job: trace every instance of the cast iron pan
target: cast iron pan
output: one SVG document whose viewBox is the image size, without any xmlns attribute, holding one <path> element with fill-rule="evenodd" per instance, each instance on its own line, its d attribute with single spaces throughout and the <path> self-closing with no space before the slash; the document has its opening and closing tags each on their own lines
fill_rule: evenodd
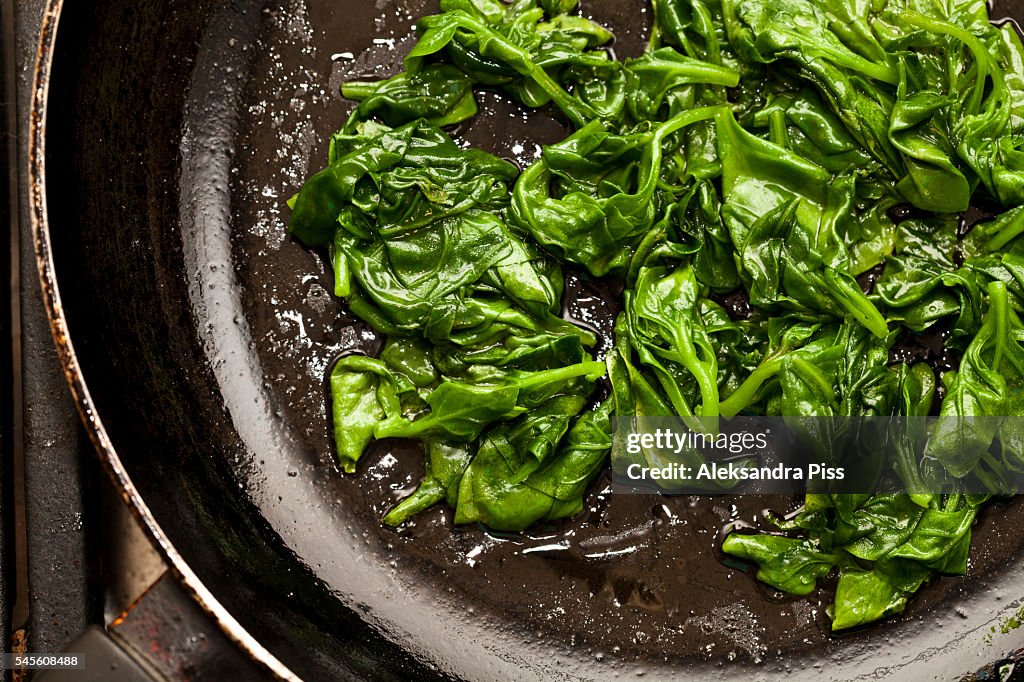
<svg viewBox="0 0 1024 682">
<path fill-rule="evenodd" d="M 437 508 L 401 531 L 382 528 L 377 518 L 422 475 L 419 452 L 401 443 L 386 443 L 366 457 L 358 477 L 343 477 L 333 464 L 324 377 L 334 356 L 349 350 L 374 351 L 382 341 L 333 299 L 322 257 L 286 237 L 286 198 L 326 159 L 326 141 L 348 112 L 336 89 L 345 77 L 385 75 L 397 69 L 414 18 L 436 8 L 431 0 L 100 0 L 63 3 L 52 0 L 41 43 L 31 136 L 35 231 L 43 284 L 61 357 L 91 435 L 117 483 L 187 586 L 228 633 L 277 675 L 313 679 L 501 679 L 698 678 L 804 677 L 850 679 L 893 673 L 901 678 L 958 677 L 1020 646 L 1024 638 L 1008 626 L 1021 604 L 1024 506 L 1016 502 L 989 509 L 978 524 L 968 577 L 934 580 L 899 618 L 840 637 L 828 636 L 827 590 L 801 600 L 773 592 L 715 553 L 723 525 L 754 522 L 765 507 L 785 511 L 790 501 L 782 498 L 611 496 L 605 478 L 593 486 L 583 517 L 518 535 L 491 535 L 478 528 L 452 529 L 448 512 Z M 543 111 L 526 115 L 495 95 L 487 95 L 484 114 L 456 134 L 525 165 L 541 144 L 564 136 L 562 125 Z M 648 20 L 644 0 L 589 0 L 584 7 L 617 31 L 619 57 L 639 51 Z M 616 304 L 602 284 L 571 273 L 569 313 L 606 329 Z"/>
</svg>

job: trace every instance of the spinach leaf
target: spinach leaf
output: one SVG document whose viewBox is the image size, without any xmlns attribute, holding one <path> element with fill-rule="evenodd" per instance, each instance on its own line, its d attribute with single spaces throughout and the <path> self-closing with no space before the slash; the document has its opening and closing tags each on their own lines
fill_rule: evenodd
<svg viewBox="0 0 1024 682">
<path fill-rule="evenodd" d="M 546 147 L 542 158 L 523 172 L 515 186 L 512 208 L 516 223 L 538 242 L 560 257 L 586 267 L 595 277 L 622 271 L 628 266 L 631 251 L 652 228 L 659 214 L 656 198 L 666 144 L 673 134 L 693 124 L 713 118 L 722 109 L 715 107 L 706 107 L 685 112 L 651 128 L 641 127 L 624 134 L 613 133 L 600 121 L 594 120 L 560 143 Z"/>
<path fill-rule="evenodd" d="M 845 18 L 849 20 L 844 26 L 830 10 L 845 7 L 845 2 L 814 3 L 809 0 L 723 0 L 723 9 L 730 41 L 743 57 L 756 61 L 768 61 L 783 56 L 807 63 L 823 60 L 862 76 L 895 85 L 898 79 L 892 56 L 881 47 L 863 18 L 847 11 Z M 862 50 L 868 54 L 863 55 L 857 51 Z"/>
<path fill-rule="evenodd" d="M 546 400 L 560 391 L 576 389 L 577 379 L 592 382 L 604 375 L 606 366 L 600 362 L 583 362 L 576 365 L 554 369 L 532 372 L 513 371 L 493 383 L 471 383 L 449 380 L 443 381 L 424 398 L 430 409 L 428 414 L 412 421 L 399 415 L 391 416 L 375 425 L 374 434 L 376 438 L 413 438 L 436 437 L 454 441 L 473 441 L 486 426 L 499 419 L 516 416 L 525 412 L 528 407 Z"/>
<path fill-rule="evenodd" d="M 455 517 L 455 524 L 480 523 L 497 530 L 519 530 L 541 521 L 552 520 L 574 515 L 581 512 L 586 485 L 604 465 L 611 445 L 610 422 L 611 402 L 606 400 L 596 410 L 584 412 L 575 422 L 564 438 L 559 449 L 547 462 L 523 476 L 525 441 L 530 438 L 530 422 L 534 414 L 524 415 L 522 423 L 497 428 L 483 439 L 479 449 L 461 479 Z"/>
<path fill-rule="evenodd" d="M 809 233 L 799 223 L 799 202 L 793 201 L 770 211 L 751 225 L 742 243 L 741 262 L 748 277 L 751 303 L 763 308 L 781 307 L 802 310 L 813 310 L 826 315 L 840 309 L 855 319 L 881 339 L 889 335 L 885 319 L 863 292 L 848 271 L 828 265 L 821 257 L 825 248 L 811 240 L 820 239 L 821 233 Z"/>
<path fill-rule="evenodd" d="M 545 23 L 544 10 L 531 2 L 519 2 L 507 7 L 497 2 L 477 3 L 455 0 L 442 3 L 443 13 L 423 18 L 416 24 L 421 37 L 404 61 L 407 71 L 415 74 L 424 68 L 424 59 L 445 49 L 452 62 L 476 82 L 488 85 L 500 85 L 527 106 L 538 107 L 552 101 L 574 124 L 582 126 L 591 119 L 616 117 L 624 104 L 622 67 L 604 52 L 592 49 L 611 40 L 612 33 L 585 19 L 558 14 Z M 579 80 L 584 83 L 577 94 L 570 94 L 566 88 Z M 607 87 L 589 88 L 585 85 L 594 80 L 604 81 Z"/>
<path fill-rule="evenodd" d="M 912 331 L 919 332 L 930 328 L 941 319 L 956 316 L 952 331 L 954 340 L 973 337 L 980 325 L 983 283 L 970 268 L 957 268 L 955 264 L 957 245 L 956 234 L 957 224 L 955 219 L 949 216 L 927 220 L 907 220 L 899 226 L 895 253 L 886 260 L 885 271 L 876 284 L 875 291 L 881 301 L 890 308 L 889 319 L 897 320 Z"/>
<path fill-rule="evenodd" d="M 473 81 L 459 70 L 449 65 L 428 66 L 416 74 L 402 73 L 380 82 L 347 82 L 342 85 L 343 96 L 360 102 L 344 126 L 343 133 L 356 132 L 358 122 L 375 117 L 380 119 L 389 126 L 396 127 L 421 119 L 439 127 L 456 124 L 474 117 L 479 109 L 472 89 Z"/>
<path fill-rule="evenodd" d="M 920 418 L 930 415 L 937 391 L 937 383 L 933 369 L 923 363 L 908 365 L 903 363 L 898 366 L 897 373 L 899 389 L 899 413 L 906 416 L 902 430 L 893 430 L 896 438 L 894 468 L 913 503 L 928 509 L 934 502 L 937 495 L 928 491 L 937 489 L 930 485 L 921 469 L 919 454 L 923 452 L 927 438 L 927 428 Z"/>
<path fill-rule="evenodd" d="M 626 81 L 630 96 L 627 102 L 631 116 L 637 121 L 658 120 L 662 118 L 659 114 L 668 97 L 683 86 L 702 84 L 735 87 L 739 82 L 739 73 L 734 70 L 683 55 L 669 46 L 647 52 L 639 58 L 627 61 L 625 65 Z"/>
<path fill-rule="evenodd" d="M 848 570 L 841 573 L 836 589 L 835 604 L 830 608 L 833 631 L 859 626 L 903 611 L 909 598 L 928 577 L 930 569 L 916 562 L 894 560 L 882 563 L 873 570 Z"/>
<path fill-rule="evenodd" d="M 919 562 L 938 572 L 953 574 L 964 574 L 967 568 L 967 554 L 970 546 L 971 528 L 977 512 L 977 507 L 966 506 L 957 510 L 949 510 L 929 508 L 924 511 L 912 534 L 898 547 L 889 556 Z"/>
<path fill-rule="evenodd" d="M 892 145 L 902 153 L 908 173 L 896 183 L 896 189 L 909 201 L 916 206 L 940 213 L 964 211 L 968 208 L 972 192 L 967 177 L 954 165 L 953 151 L 943 129 L 936 124 L 936 113 L 950 106 L 949 100 L 938 93 L 926 90 L 909 93 L 905 62 L 901 62 L 899 87 L 890 125 L 889 134 Z"/>
<path fill-rule="evenodd" d="M 702 322 L 695 313 L 700 299 L 700 291 L 692 268 L 679 268 L 670 272 L 662 267 L 641 269 L 636 285 L 635 294 L 627 298 L 630 342 L 643 363 L 654 370 L 663 389 L 670 399 L 677 414 L 689 416 L 694 414 L 713 418 L 719 416 L 718 367 L 716 351 Z M 688 401 L 677 378 L 682 370 L 696 381 L 701 399 L 699 408 Z"/>
<path fill-rule="evenodd" d="M 804 540 L 766 534 L 750 535 L 730 533 L 721 546 L 724 552 L 745 560 L 752 561 L 758 564 L 757 578 L 780 590 L 798 595 L 807 595 L 813 591 L 818 580 L 828 574 L 836 566 L 839 556 L 820 551 Z"/>
<path fill-rule="evenodd" d="M 335 364 L 330 377 L 333 429 L 337 452 L 342 468 L 348 473 L 353 473 L 367 445 L 371 442 L 375 428 L 391 413 L 397 411 L 397 398 L 392 376 L 383 362 L 360 356 L 350 356 L 340 360 Z"/>
<path fill-rule="evenodd" d="M 1020 414 L 1024 389 L 1024 326 L 1009 304 L 1007 288 L 1002 281 L 993 281 L 988 286 L 989 309 L 980 330 L 965 352 L 959 370 L 944 376 L 947 392 L 942 404 L 940 415 L 928 443 L 928 454 L 938 460 L 949 473 L 959 478 L 978 472 L 977 467 L 987 454 L 1001 427 L 999 417 Z M 1007 422 L 1009 442 L 1014 442 L 1011 423 Z M 1009 457 L 1014 463 L 1020 456 L 1010 451 Z"/>
<path fill-rule="evenodd" d="M 459 483 L 472 458 L 472 447 L 465 443 L 453 444 L 438 440 L 429 440 L 426 445 L 425 477 L 413 494 L 407 497 L 389 511 L 382 519 L 385 524 L 393 526 L 400 525 L 416 514 L 443 501 L 453 508 L 457 504 Z"/>
</svg>

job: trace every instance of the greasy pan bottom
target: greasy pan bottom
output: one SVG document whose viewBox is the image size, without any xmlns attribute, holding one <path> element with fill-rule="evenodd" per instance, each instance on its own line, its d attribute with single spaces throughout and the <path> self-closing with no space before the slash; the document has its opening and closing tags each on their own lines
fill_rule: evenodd
<svg viewBox="0 0 1024 682">
<path fill-rule="evenodd" d="M 368 455 L 357 478 L 340 476 L 333 462 L 326 413 L 325 371 L 341 351 L 375 349 L 381 340 L 351 317 L 333 297 L 322 259 L 285 236 L 286 200 L 308 173 L 325 163 L 327 138 L 348 111 L 336 89 L 346 77 L 387 74 L 398 65 L 412 19 L 436 7 L 427 0 L 290 0 L 264 5 L 258 2 L 101 0 L 64 7 L 55 44 L 48 102 L 40 89 L 37 110 L 35 179 L 46 183 L 35 209 L 45 288 L 60 284 L 53 309 L 65 362 L 95 438 L 115 473 L 123 465 L 154 529 L 209 606 L 219 602 L 267 651 L 249 642 L 256 656 L 271 654 L 296 674 L 310 678 L 590 679 L 639 674 L 729 679 L 780 674 L 847 679 L 893 673 L 905 678 L 957 677 L 1022 646 L 1024 636 L 1002 625 L 1017 613 L 1024 591 L 1024 577 L 1016 562 L 1024 544 L 1024 506 L 1017 501 L 987 510 L 976 531 L 968 578 L 935 579 L 899 618 L 838 637 L 828 636 L 827 589 L 802 600 L 778 594 L 719 559 L 718 534 L 729 521 L 754 522 L 765 508 L 785 511 L 790 500 L 764 497 L 656 497 L 613 495 L 595 484 L 583 517 L 521 535 L 495 537 L 475 528 L 452 530 L 448 513 L 436 508 L 402 531 L 382 528 L 376 519 L 422 474 L 417 450 L 395 442 Z M 528 164 L 539 144 L 558 139 L 565 131 L 543 113 L 523 114 L 493 95 L 483 113 L 458 134 L 505 157 Z M 619 56 L 638 51 L 645 38 L 644 0 L 590 0 L 585 8 L 617 31 Z M 571 311 L 607 323 L 614 301 L 600 284 L 573 275 Z"/>
</svg>

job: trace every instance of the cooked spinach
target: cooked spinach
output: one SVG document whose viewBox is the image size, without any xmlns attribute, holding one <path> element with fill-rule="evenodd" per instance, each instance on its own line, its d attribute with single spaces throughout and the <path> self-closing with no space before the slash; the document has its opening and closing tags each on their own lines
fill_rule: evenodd
<svg viewBox="0 0 1024 682">
<path fill-rule="evenodd" d="M 341 467 L 352 474 L 370 443 L 381 438 L 419 439 L 425 451 L 425 476 L 418 489 L 384 516 L 392 526 L 441 501 L 454 510 L 454 521 L 513 531 L 580 512 L 587 486 L 608 461 L 612 417 L 714 419 L 746 413 L 790 417 L 826 450 L 845 418 L 947 416 L 930 432 L 913 425 L 900 433 L 890 474 L 902 481 L 906 494 L 851 495 L 809 490 L 799 513 L 766 532 L 727 535 L 723 550 L 758 566 L 757 577 L 780 590 L 806 596 L 828 575 L 839 576 L 830 614 L 835 631 L 898 613 L 932 573 L 964 574 L 973 522 L 981 506 L 1004 490 L 1007 476 L 1024 471 L 1024 434 L 1008 416 L 1024 416 L 1024 69 L 1024 46 L 1011 24 L 992 25 L 984 0 L 876 0 L 655 0 L 648 49 L 638 58 L 618 62 L 610 50 L 612 32 L 577 13 L 577 0 L 440 0 L 441 13 L 421 19 L 403 72 L 381 81 L 345 83 L 341 93 L 359 103 L 331 142 L 327 168 L 311 176 L 292 200 L 291 234 L 330 256 L 335 291 L 352 313 L 388 338 L 378 358 L 346 355 L 335 363 L 330 378 L 334 434 Z M 480 90 L 496 91 L 565 121 L 573 131 L 524 169 L 458 142 L 442 129 L 476 116 Z M 563 264 L 623 283 L 622 307 L 610 352 L 594 360 L 596 336 L 562 317 Z M 899 361 L 894 349 L 926 333 L 943 335 L 955 368 Z M 962 238 L 961 213 L 979 201 L 995 215 Z M 724 294 L 746 300 L 749 314 L 733 317 L 719 302 Z M 979 484 L 986 494 L 963 494 L 965 481 Z"/>
</svg>

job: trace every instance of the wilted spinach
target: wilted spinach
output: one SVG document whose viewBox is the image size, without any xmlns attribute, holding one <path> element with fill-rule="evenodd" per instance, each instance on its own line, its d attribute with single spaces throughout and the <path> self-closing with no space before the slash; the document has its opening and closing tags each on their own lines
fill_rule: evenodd
<svg viewBox="0 0 1024 682">
<path fill-rule="evenodd" d="M 611 417 L 713 419 L 745 413 L 782 416 L 804 425 L 824 449 L 847 417 L 949 417 L 929 433 L 915 426 L 900 434 L 890 475 L 902 481 L 906 494 L 846 495 L 810 490 L 799 513 L 772 532 L 728 535 L 723 550 L 758 565 L 758 578 L 785 592 L 807 595 L 830 573 L 839 575 L 831 616 L 833 629 L 851 628 L 898 612 L 932 573 L 964 573 L 972 524 L 981 505 L 1024 468 L 1024 434 L 1008 416 L 1024 416 L 1024 50 L 1012 25 L 992 26 L 984 0 L 856 2 L 845 0 L 652 0 L 653 23 L 646 53 L 620 63 L 610 51 L 612 32 L 577 13 L 577 0 L 440 0 L 441 13 L 421 19 L 404 71 L 381 81 L 345 83 L 341 93 L 359 103 L 331 142 L 327 168 L 311 176 L 292 200 L 291 234 L 330 256 L 335 291 L 351 312 L 388 337 L 379 357 L 345 356 L 335 363 L 330 378 L 335 439 L 342 468 L 351 474 L 372 440 L 393 437 L 418 439 L 425 449 L 425 478 L 384 520 L 393 526 L 442 501 L 454 510 L 454 521 L 513 531 L 580 511 L 587 486 L 605 465 L 611 444 Z M 441 129 L 476 116 L 479 90 L 495 90 L 566 121 L 574 130 L 525 170 L 453 139 Z M 562 316 L 563 263 L 623 282 L 622 308 L 607 357 L 592 358 L 595 336 Z M 943 335 L 957 369 L 902 362 L 893 350 L 925 333 Z M 962 239 L 960 213 L 976 201 L 996 215 Z M 720 303 L 723 294 L 743 299 L 747 313 L 733 316 Z M 990 494 L 964 495 L 958 485 L 977 480 Z M 607 368 L 606 399 L 595 388 Z"/>
</svg>

